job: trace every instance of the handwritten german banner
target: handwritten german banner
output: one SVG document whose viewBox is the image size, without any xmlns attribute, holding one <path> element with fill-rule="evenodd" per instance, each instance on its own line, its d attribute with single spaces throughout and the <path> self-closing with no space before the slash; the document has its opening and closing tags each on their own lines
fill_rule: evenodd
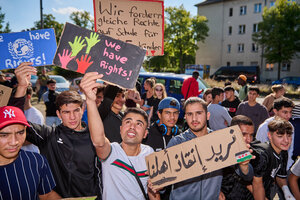
<svg viewBox="0 0 300 200">
<path fill-rule="evenodd" d="M 132 44 L 126 43 L 98 33 L 80 27 L 66 22 L 61 38 L 53 63 L 60 66 L 65 69 L 72 70 L 81 73 L 96 71 L 104 75 L 102 79 L 108 82 L 119 85 L 124 88 L 134 88 L 146 51 Z"/>
<path fill-rule="evenodd" d="M 252 156 L 248 150 L 245 143 L 241 132 L 238 126 L 235 126 L 216 131 L 209 134 L 166 149 L 159 152 L 153 153 L 146 157 L 146 162 L 150 178 L 154 188 L 159 188 L 195 177 L 235 164 L 247 160 L 251 159 Z"/>
<path fill-rule="evenodd" d="M 95 30 L 98 32 L 126 42 L 134 44 L 147 50 L 146 55 L 151 56 L 164 55 L 164 4 L 163 0 L 94 0 Z"/>
</svg>

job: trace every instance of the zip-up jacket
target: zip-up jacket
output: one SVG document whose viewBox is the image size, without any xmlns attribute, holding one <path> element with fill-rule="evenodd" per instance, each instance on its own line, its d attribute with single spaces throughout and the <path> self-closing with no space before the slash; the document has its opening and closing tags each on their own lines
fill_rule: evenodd
<svg viewBox="0 0 300 200">
<path fill-rule="evenodd" d="M 47 158 L 57 185 L 54 190 L 64 198 L 69 197 L 84 197 L 97 195 L 101 197 L 101 182 L 100 165 L 97 159 L 95 150 L 90 137 L 89 131 L 87 125 L 82 131 L 75 131 L 61 124 L 55 127 L 50 127 L 45 125 L 41 125 L 30 123 L 31 128 L 27 128 L 27 140 L 40 148 L 40 153 Z"/>
</svg>

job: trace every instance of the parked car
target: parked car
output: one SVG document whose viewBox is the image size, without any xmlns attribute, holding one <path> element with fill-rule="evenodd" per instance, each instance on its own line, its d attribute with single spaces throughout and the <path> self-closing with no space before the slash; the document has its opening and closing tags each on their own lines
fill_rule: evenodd
<svg viewBox="0 0 300 200">
<path fill-rule="evenodd" d="M 36 91 L 36 84 L 38 77 L 37 75 L 31 75 L 31 80 L 30 78 L 31 85 L 33 89 L 33 91 Z"/>
<path fill-rule="evenodd" d="M 74 78 L 71 83 L 70 86 L 70 90 L 78 91 L 79 89 L 79 85 L 82 78 L 83 77 L 76 77 L 78 78 Z M 101 83 L 103 84 L 104 82 L 99 79 L 98 78 L 96 82 Z"/>
<path fill-rule="evenodd" d="M 260 71 L 259 66 L 222 66 L 214 73 L 209 77 L 211 78 L 218 81 L 223 80 L 228 80 L 233 81 L 238 78 L 238 76 L 242 74 L 246 76 L 247 78 L 247 82 L 252 83 L 259 83 L 260 81 Z"/>
<path fill-rule="evenodd" d="M 272 85 L 279 84 L 287 84 L 292 85 L 296 87 L 300 86 L 300 77 L 285 77 L 283 78 L 282 78 L 278 80 L 272 82 Z"/>
<path fill-rule="evenodd" d="M 191 75 L 182 74 L 166 73 L 159 73 L 145 72 L 141 72 L 140 71 L 138 80 L 141 84 L 143 86 L 143 85 L 145 80 L 151 77 L 155 78 L 157 83 L 161 83 L 165 85 L 166 91 L 168 96 L 176 98 L 180 103 L 184 98 L 184 97 L 181 92 L 181 88 L 184 80 L 191 77 Z M 201 89 L 205 89 L 209 87 L 208 85 L 203 79 L 199 77 L 197 81 L 198 81 L 199 85 L 199 90 Z M 183 119 L 183 112 L 181 107 L 180 117 L 178 118 Z M 145 92 L 143 87 L 142 86 L 142 93 Z"/>
<path fill-rule="evenodd" d="M 57 75 L 49 75 L 49 78 L 56 80 L 56 91 L 60 92 L 64 91 L 69 90 L 70 85 L 69 81 L 64 78 L 63 76 Z"/>
</svg>

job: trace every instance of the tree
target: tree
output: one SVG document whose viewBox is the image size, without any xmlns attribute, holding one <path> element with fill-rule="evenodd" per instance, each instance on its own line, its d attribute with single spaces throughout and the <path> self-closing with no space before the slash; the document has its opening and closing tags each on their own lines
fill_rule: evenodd
<svg viewBox="0 0 300 200">
<path fill-rule="evenodd" d="M 60 37 L 63 30 L 64 24 L 58 23 L 60 22 L 55 21 L 55 17 L 51 14 L 44 14 L 43 16 L 43 20 L 44 28 L 54 28 L 56 36 L 56 39 L 58 43 Z M 34 27 L 29 30 L 33 30 L 40 29 L 41 25 L 41 20 L 34 22 Z"/>
<path fill-rule="evenodd" d="M 10 27 L 9 29 L 9 24 L 7 21 L 6 25 L 3 25 L 5 17 L 5 14 L 1 12 L 2 8 L 0 6 L 0 33 L 7 33 L 11 32 Z"/>
<path fill-rule="evenodd" d="M 164 40 L 165 54 L 167 55 L 160 59 L 167 59 L 171 66 L 175 67 L 179 67 L 181 73 L 183 73 L 185 64 L 191 64 L 195 62 L 195 54 L 198 47 L 195 41 L 204 41 L 208 34 L 209 29 L 207 25 L 207 18 L 203 16 L 199 16 L 191 17 L 190 12 L 186 11 L 182 4 L 179 8 L 175 7 L 167 7 L 165 10 L 165 31 L 164 35 L 165 41 Z M 158 58 L 153 58 L 154 60 Z"/>
<path fill-rule="evenodd" d="M 93 30 L 94 28 L 94 22 L 89 12 L 85 11 L 81 12 L 79 11 L 75 11 L 77 12 L 72 12 L 70 16 L 70 19 L 77 25 L 81 27 Z"/>
<path fill-rule="evenodd" d="M 277 0 L 275 6 L 268 9 L 265 7 L 263 14 L 263 20 L 258 24 L 259 32 L 253 34 L 252 38 L 256 42 L 261 46 L 263 51 L 263 55 L 268 63 L 278 63 L 278 71 L 277 78 L 280 79 L 280 75 L 281 65 L 284 61 L 290 63 L 293 57 L 298 57 L 296 53 L 300 51 L 300 6 L 296 2 L 292 2 L 287 0 Z"/>
</svg>

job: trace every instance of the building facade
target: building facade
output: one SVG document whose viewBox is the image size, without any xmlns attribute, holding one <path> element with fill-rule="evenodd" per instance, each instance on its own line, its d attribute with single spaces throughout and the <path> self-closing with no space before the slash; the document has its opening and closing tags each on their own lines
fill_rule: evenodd
<svg viewBox="0 0 300 200">
<path fill-rule="evenodd" d="M 208 18 L 209 34 L 204 43 L 198 41 L 198 46 L 199 48 L 196 53 L 196 64 L 206 64 L 211 66 L 211 74 L 222 66 L 260 66 L 260 78 L 262 82 L 277 80 L 277 64 L 268 64 L 262 56 L 262 51 L 261 47 L 254 43 L 252 39 L 252 34 L 258 31 L 258 24 L 262 19 L 263 10 L 265 6 L 270 7 L 275 5 L 275 0 L 207 0 L 194 6 L 198 7 L 198 15 L 203 15 Z M 292 76 L 300 76 L 300 59 L 294 59 L 289 63 L 283 63 L 281 67 L 281 77 Z M 298 4 L 300 0 L 295 0 Z"/>
</svg>

